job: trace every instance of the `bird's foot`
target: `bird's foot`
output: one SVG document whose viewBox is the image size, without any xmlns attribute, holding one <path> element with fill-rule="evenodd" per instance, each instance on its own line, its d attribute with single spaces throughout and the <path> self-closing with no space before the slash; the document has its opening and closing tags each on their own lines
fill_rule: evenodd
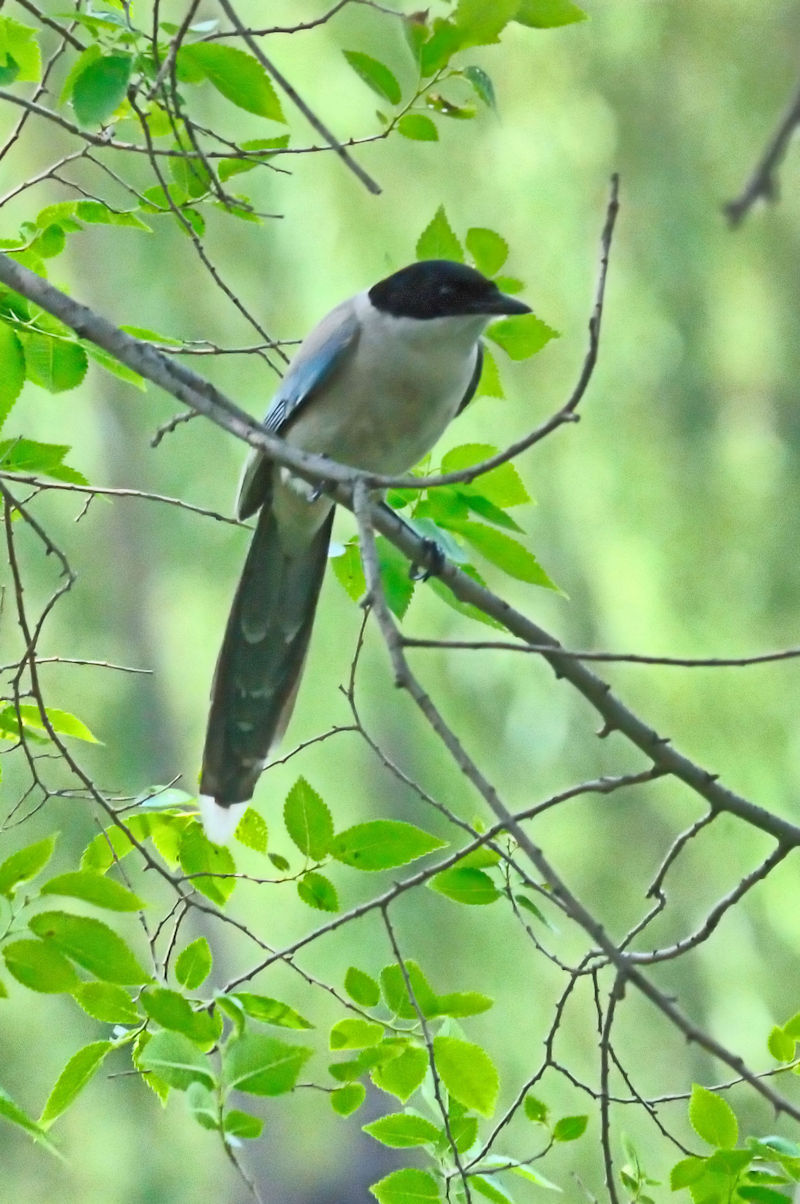
<svg viewBox="0 0 800 1204">
<path fill-rule="evenodd" d="M 445 554 L 440 546 L 435 540 L 425 537 L 422 541 L 423 553 L 420 563 L 412 563 L 409 570 L 409 576 L 412 581 L 426 581 L 432 576 L 440 576 L 446 560 Z"/>
</svg>

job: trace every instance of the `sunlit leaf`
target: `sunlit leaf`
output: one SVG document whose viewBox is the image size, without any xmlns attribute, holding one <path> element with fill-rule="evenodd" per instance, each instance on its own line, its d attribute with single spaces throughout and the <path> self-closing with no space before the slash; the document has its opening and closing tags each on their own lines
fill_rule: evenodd
<svg viewBox="0 0 800 1204">
<path fill-rule="evenodd" d="M 76 1052 L 67 1063 L 54 1085 L 46 1102 L 38 1122 L 44 1126 L 49 1125 L 68 1108 L 83 1089 L 94 1076 L 113 1045 L 111 1041 L 99 1041 L 90 1044 Z"/>
</svg>

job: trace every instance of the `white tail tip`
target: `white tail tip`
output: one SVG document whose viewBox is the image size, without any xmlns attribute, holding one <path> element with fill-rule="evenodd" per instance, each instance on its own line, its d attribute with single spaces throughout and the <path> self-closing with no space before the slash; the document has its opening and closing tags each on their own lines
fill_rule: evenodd
<svg viewBox="0 0 800 1204">
<path fill-rule="evenodd" d="M 237 803 L 224 807 L 220 805 L 210 796 L 199 794 L 198 799 L 199 808 L 203 826 L 207 838 L 215 844 L 222 845 L 227 844 L 232 837 L 239 822 L 247 808 L 248 802 Z"/>
</svg>

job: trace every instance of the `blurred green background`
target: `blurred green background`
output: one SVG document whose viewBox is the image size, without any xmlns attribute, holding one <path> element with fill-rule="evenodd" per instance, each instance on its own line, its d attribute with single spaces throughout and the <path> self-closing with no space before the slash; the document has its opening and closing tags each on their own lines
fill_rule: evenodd
<svg viewBox="0 0 800 1204">
<path fill-rule="evenodd" d="M 781 202 L 729 230 L 720 207 L 741 188 L 796 84 L 800 5 L 784 0 L 756 6 L 744 0 L 586 0 L 588 22 L 544 33 L 510 25 L 500 45 L 465 54 L 494 77 L 499 109 L 472 122 L 439 122 L 439 144 L 380 140 L 355 152 L 384 190 L 371 197 L 329 152 L 283 158 L 242 185 L 259 210 L 282 215 L 259 226 L 211 214 L 204 246 L 228 284 L 275 337 L 298 338 L 335 302 L 413 259 L 416 238 L 441 203 L 459 235 L 474 225 L 496 228 L 513 247 L 507 269 L 525 280 L 524 298 L 563 336 L 529 364 L 506 366 L 507 401 L 479 398 L 442 443 L 513 440 L 564 402 L 582 364 L 610 172 L 621 172 L 622 206 L 614 245 L 599 364 L 576 425 L 564 428 L 517 461 L 537 505 L 518 513 L 533 549 L 568 599 L 487 572 L 488 582 L 570 646 L 691 656 L 734 656 L 798 644 L 800 477 L 799 157 L 792 148 L 781 171 Z M 55 493 L 36 500 L 36 516 L 66 549 L 79 581 L 50 618 L 39 650 L 153 668 L 151 677 L 54 666 L 46 674 L 51 703 L 79 714 L 105 743 L 83 755 L 102 787 L 130 795 L 180 774 L 188 791 L 196 780 L 210 677 L 247 535 L 208 519 L 142 500 L 95 501 L 80 522 L 81 500 Z M 179 1203 L 213 1196 L 234 1203 L 249 1198 L 211 1136 L 192 1124 L 178 1097 L 164 1111 L 133 1076 L 97 1079 L 56 1130 L 70 1161 L 62 1167 L 6 1126 L 0 1133 L 5 1198 Z M 419 652 L 412 660 L 465 744 L 513 810 L 588 777 L 644 767 L 643 759 L 618 736 L 599 742 L 591 709 L 537 660 L 489 652 Z M 795 819 L 800 775 L 799 665 L 795 662 L 745 669 L 607 668 L 620 696 L 682 750 L 764 807 Z M 74 445 L 71 461 L 96 484 L 154 490 L 230 513 L 243 452 L 234 440 L 198 419 L 152 447 L 149 440 L 177 406 L 154 391 L 143 395 L 93 368 L 80 391 L 54 397 L 28 386 L 5 431 Z M 505 1105 L 538 1062 L 564 978 L 492 909 L 464 909 L 420 891 L 396 910 L 402 944 L 441 989 L 484 989 L 497 1006 L 467 1025 L 500 1065 Z M 698 953 L 653 975 L 694 1019 L 760 1069 L 770 1066 L 765 1035 L 800 1007 L 797 967 L 800 891 L 791 859 L 755 890 Z M 95 227 L 73 237 L 50 277 L 111 319 L 224 346 L 246 346 L 255 335 L 211 280 L 175 224 L 156 218 L 154 235 Z M 703 810 L 680 783 L 662 782 L 639 790 L 576 800 L 537 823 L 534 835 L 579 897 L 619 936 L 647 909 L 644 894 L 672 839 Z M 320 1092 L 302 1091 L 266 1109 L 267 1133 L 243 1158 L 273 1204 L 367 1201 L 366 1186 L 398 1161 L 332 1112 Z M 412 71 L 400 33 L 384 15 L 354 5 L 314 32 L 272 39 L 268 51 L 340 136 L 375 133 L 372 98 L 343 61 L 342 47 L 378 55 L 410 86 Z M 278 817 L 287 788 L 301 771 L 330 804 L 340 828 L 380 812 L 450 835 L 443 821 L 388 775 L 354 736 L 341 735 L 266 773 L 256 797 L 278 851 L 290 851 Z M 2 1085 L 35 1114 L 67 1057 L 99 1029 L 67 999 L 38 998 L 18 987 L 2 1005 Z M 481 805 L 392 683 L 385 652 L 371 632 L 358 680 L 364 720 L 392 757 L 464 819 L 481 814 Z M 699 836 L 670 874 L 668 910 L 651 932 L 653 945 L 681 937 L 770 849 L 766 838 L 726 816 Z M 283 751 L 349 717 L 341 693 L 355 645 L 360 614 L 329 573 L 297 710 Z M 730 1078 L 632 996 L 622 1005 L 616 1047 L 640 1093 L 659 1096 Z M 360 921 L 299 959 L 308 973 L 339 985 L 350 961 L 374 973 L 392 956 L 379 923 Z M 287 887 L 239 889 L 238 912 L 276 945 L 316 922 Z M 86 806 L 53 801 L 22 827 L 2 834 L 1 854 L 60 826 L 62 854 L 73 860 L 97 827 Z M 257 356 L 191 360 L 255 415 L 264 412 L 276 378 Z M 575 1200 L 603 1192 L 596 1114 L 585 1138 L 556 1151 L 543 1168 Z M 558 1058 L 586 1082 L 597 1084 L 595 1020 L 589 984 L 579 988 L 559 1037 Z M 74 144 L 39 123 L 0 169 L 3 194 Z M 419 589 L 403 627 L 412 635 L 481 639 L 486 634 Z M 620 1108 L 617 1120 L 657 1179 L 680 1155 L 635 1108 Z M 323 1024 L 340 1014 L 328 995 L 274 970 L 253 988 L 291 999 Z M 28 602 L 41 605 L 56 579 L 54 565 L 24 536 Z M 252 961 L 227 926 L 209 930 L 222 982 Z M 562 1112 L 595 1112 L 589 1099 L 551 1072 L 538 1092 Z M 5 207 L 4 237 L 29 213 L 65 195 L 51 183 Z M 209 99 L 209 121 L 236 123 L 236 137 L 255 136 L 257 120 Z M 585 940 L 563 924 L 545 940 L 562 960 L 579 959 Z M 774 1118 L 741 1090 L 731 1097 L 755 1132 L 773 1129 Z M 321 2 L 271 4 L 269 23 L 317 17 Z M 21 791 L 23 768 L 5 759 L 4 814 Z M 339 884 L 347 907 L 378 888 L 348 875 Z M 685 1104 L 664 1105 L 662 1120 L 686 1139 Z M 317 142 L 287 101 L 294 143 Z M 8 596 L 0 620 L 5 648 L 16 638 Z M 536 1140 L 516 1129 L 509 1149 L 535 1152 Z M 393 1109 L 389 1099 L 370 1098 L 370 1115 Z M 184 5 L 162 4 L 164 19 L 180 19 Z M 340 515 L 339 539 L 353 529 Z"/>
</svg>

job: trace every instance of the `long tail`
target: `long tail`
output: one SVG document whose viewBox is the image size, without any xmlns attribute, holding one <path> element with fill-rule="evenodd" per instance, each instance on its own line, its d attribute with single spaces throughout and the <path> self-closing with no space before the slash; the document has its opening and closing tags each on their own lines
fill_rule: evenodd
<svg viewBox="0 0 800 1204">
<path fill-rule="evenodd" d="M 200 784 L 200 804 L 207 836 L 220 842 L 230 837 L 252 793 L 273 743 L 281 736 L 291 714 L 307 648 L 325 568 L 333 515 L 333 508 L 307 544 L 287 551 L 281 543 L 274 514 L 268 502 L 262 508 L 230 613 L 214 676 Z"/>
</svg>

